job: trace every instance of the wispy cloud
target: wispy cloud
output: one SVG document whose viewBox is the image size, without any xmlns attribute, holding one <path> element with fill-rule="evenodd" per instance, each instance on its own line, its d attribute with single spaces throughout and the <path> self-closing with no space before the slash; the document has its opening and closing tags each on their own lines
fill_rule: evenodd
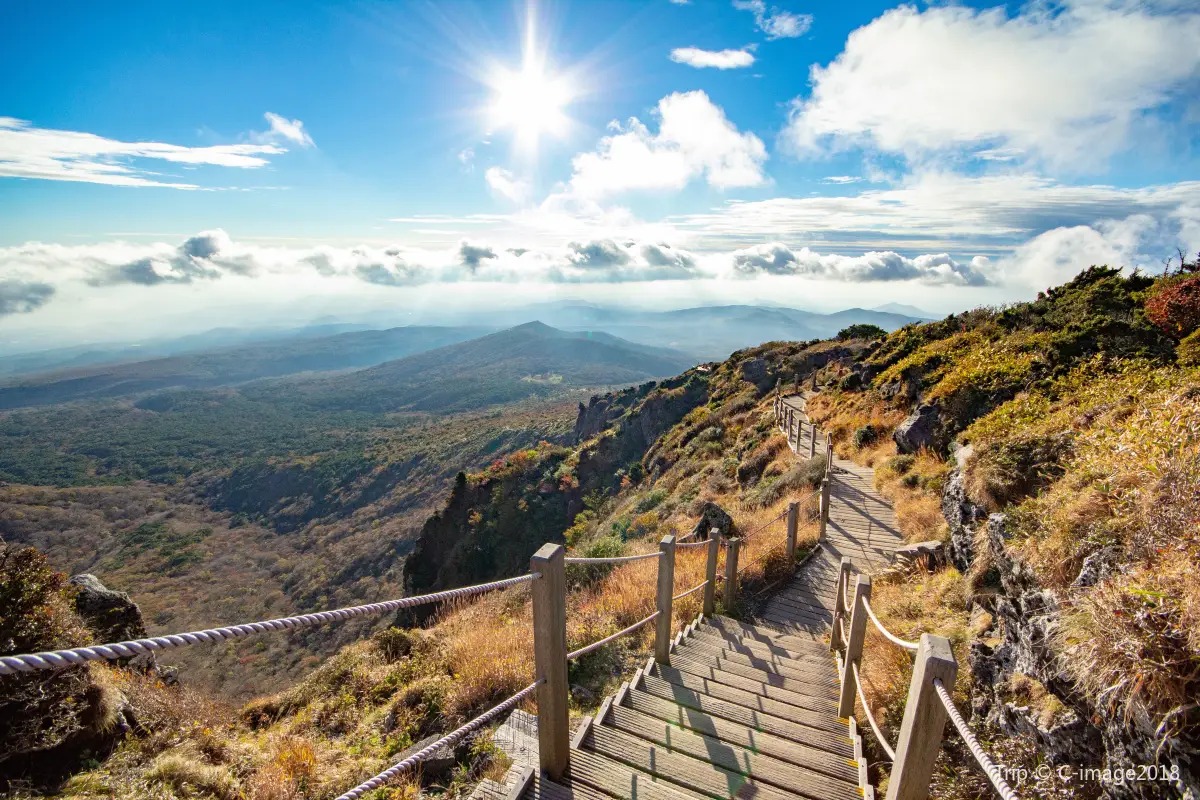
<svg viewBox="0 0 1200 800">
<path fill-rule="evenodd" d="M 315 147 L 315 142 L 305 129 L 302 121 L 298 119 L 290 120 L 272 112 L 266 112 L 264 116 L 269 125 L 268 131 L 259 135 L 269 140 L 282 140 L 304 148 Z"/>
<path fill-rule="evenodd" d="M 509 170 L 496 166 L 488 168 L 485 172 L 485 180 L 489 188 L 495 193 L 506 199 L 516 203 L 523 203 L 528 199 L 531 189 L 529 182 L 517 176 Z"/>
<path fill-rule="evenodd" d="M 864 180 L 864 178 L 859 176 L 851 176 L 841 175 L 839 176 L 828 176 L 822 179 L 822 183 L 836 184 L 840 185 L 860 182 Z"/>
<path fill-rule="evenodd" d="M 793 38 L 802 36 L 812 27 L 813 15 L 790 12 L 773 6 L 769 8 L 763 0 L 733 0 L 733 8 L 752 12 L 758 29 L 766 35 L 768 39 Z"/>
<path fill-rule="evenodd" d="M 38 128 L 26 121 L 8 117 L 0 117 L 0 177 L 83 182 L 132 187 L 162 187 L 180 189 L 198 189 L 197 184 L 170 180 L 143 165 L 143 161 L 152 160 L 190 166 L 205 165 L 242 169 L 260 168 L 268 163 L 268 157 L 286 153 L 286 148 L 274 143 L 233 144 L 195 147 L 156 142 L 125 142 L 89 133 Z"/>
<path fill-rule="evenodd" d="M 723 70 L 748 67 L 754 64 L 755 59 L 749 49 L 726 49 L 718 51 L 705 50 L 697 47 L 684 47 L 673 49 L 670 54 L 670 60 L 697 68 L 714 68 Z"/>
</svg>

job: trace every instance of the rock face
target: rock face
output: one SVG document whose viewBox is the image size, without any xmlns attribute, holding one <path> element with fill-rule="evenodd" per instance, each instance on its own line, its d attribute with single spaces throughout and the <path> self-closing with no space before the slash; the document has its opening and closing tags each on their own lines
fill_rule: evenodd
<svg viewBox="0 0 1200 800">
<path fill-rule="evenodd" d="M 972 642 L 968 659 L 974 684 L 972 714 L 1009 735 L 1032 738 L 1052 764 L 1122 769 L 1153 765 L 1164 771 L 1176 770 L 1178 782 L 1130 781 L 1107 783 L 1103 786 L 1106 796 L 1120 800 L 1147 800 L 1165 797 L 1200 799 L 1200 752 L 1195 731 L 1178 736 L 1161 734 L 1146 718 L 1104 705 L 1101 699 L 1080 694 L 1065 673 L 1058 650 L 1052 646 L 1061 623 L 1062 605 L 1055 593 L 1042 587 L 1031 569 L 1007 547 L 1010 523 L 1005 514 L 988 515 L 965 496 L 961 474 L 955 469 L 946 483 L 941 507 L 951 531 L 950 558 L 957 568 L 966 571 L 984 555 L 989 565 L 988 584 L 998 584 L 997 592 L 979 595 L 972 599 L 975 613 L 985 610 L 992 614 L 995 627 L 989 639 Z M 1012 697 L 1008 687 L 1024 676 L 1035 679 L 1063 706 L 1048 719 Z M 1094 580 L 1112 559 L 1085 566 L 1079 581 Z"/>
<path fill-rule="evenodd" d="M 702 505 L 700 519 L 694 527 L 692 533 L 693 537 L 702 540 L 707 540 L 712 530 L 716 529 L 720 537 L 726 539 L 731 537 L 733 526 L 732 517 L 723 509 L 715 503 L 708 501 Z"/>
<path fill-rule="evenodd" d="M 71 577 L 69 583 L 79 588 L 74 604 L 76 611 L 101 642 L 115 642 L 146 637 L 145 625 L 139 608 L 126 593 L 108 589 L 95 575 L 81 574 Z"/>
<path fill-rule="evenodd" d="M 893 437 L 900 453 L 909 454 L 918 452 L 922 448 L 933 450 L 940 450 L 945 444 L 937 407 L 931 404 L 922 404 L 894 430 Z"/>
</svg>

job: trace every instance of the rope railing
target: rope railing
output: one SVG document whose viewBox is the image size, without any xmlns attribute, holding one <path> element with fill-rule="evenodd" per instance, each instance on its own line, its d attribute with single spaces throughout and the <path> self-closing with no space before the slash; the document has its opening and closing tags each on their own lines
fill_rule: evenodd
<svg viewBox="0 0 1200 800">
<path fill-rule="evenodd" d="M 213 643 L 269 631 L 294 630 L 341 621 L 360 616 L 375 615 L 405 608 L 463 598 L 532 581 L 537 575 L 527 575 L 429 594 L 270 620 L 239 624 L 225 627 L 83 647 L 12 656 L 0 656 L 0 676 L 42 670 L 55 670 L 99 660 L 112 660 L 147 655 L 156 651 L 205 643 Z"/>
<path fill-rule="evenodd" d="M 898 646 L 908 650 L 915 651 L 919 649 L 919 644 L 899 638 L 886 629 L 873 611 L 868 600 L 864 597 L 862 600 L 864 608 L 869 618 L 874 624 L 881 634 L 890 642 Z"/>
<path fill-rule="evenodd" d="M 954 703 L 950 694 L 940 679 L 934 678 L 933 683 L 934 688 L 955 728 L 998 793 L 1005 800 L 1019 800 L 1018 796 L 1003 778 L 1000 770 L 983 749 Z"/>
<path fill-rule="evenodd" d="M 709 540 L 701 540 L 699 541 L 682 543 L 676 542 L 676 550 L 684 549 L 688 549 L 704 547 L 709 547 Z"/>
<path fill-rule="evenodd" d="M 336 800 L 357 800 L 366 793 L 380 787 L 393 778 L 418 764 L 441 748 L 454 745 L 503 713 L 510 710 L 532 694 L 543 681 L 536 681 L 506 700 L 466 723 L 457 729 L 427 746 L 411 756 L 399 762 L 340 796 Z"/>
<path fill-rule="evenodd" d="M 709 584 L 708 580 L 706 580 L 680 594 L 672 596 L 672 601 L 677 601 L 693 594 L 705 588 Z"/>
<path fill-rule="evenodd" d="M 851 662 L 851 668 L 854 675 L 857 696 L 863 708 L 864 713 L 877 741 L 886 754 L 890 761 L 895 761 L 895 752 L 884 736 L 872 712 L 864 691 L 857 664 Z"/>
<path fill-rule="evenodd" d="M 567 565 L 598 565 L 607 564 L 626 563 L 650 559 L 652 558 L 657 559 L 662 555 L 660 551 L 651 553 L 609 557 L 566 557 L 564 560 Z"/>
<path fill-rule="evenodd" d="M 578 658 L 590 653 L 615 640 L 633 632 L 645 625 L 658 618 L 660 612 L 656 611 L 655 612 L 635 623 L 621 630 L 602 639 L 568 653 L 567 658 L 568 661 Z"/>
</svg>

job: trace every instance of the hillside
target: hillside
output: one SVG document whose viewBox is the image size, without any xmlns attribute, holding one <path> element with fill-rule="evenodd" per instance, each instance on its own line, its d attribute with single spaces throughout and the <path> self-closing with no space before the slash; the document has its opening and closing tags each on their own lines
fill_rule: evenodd
<svg viewBox="0 0 1200 800">
<path fill-rule="evenodd" d="M 332 371 L 367 367 L 480 336 L 489 330 L 481 327 L 422 327 L 412 326 L 379 331 L 352 331 L 329 336 L 308 336 L 277 342 L 260 343 L 142 361 L 60 371 L 23 378 L 0 386 L 0 409 L 54 404 L 85 399 L 99 399 L 130 396 L 165 389 L 195 389 L 231 386 L 259 379 L 305 372 Z"/>
<path fill-rule="evenodd" d="M 911 541 L 943 539 L 950 563 L 881 578 L 871 602 L 889 628 L 910 639 L 927 630 L 950 637 L 961 665 L 956 692 L 975 712 L 972 725 L 1010 768 L 1046 763 L 1115 768 L 1154 763 L 1180 776 L 1177 783 L 1108 786 L 1113 797 L 1180 797 L 1198 781 L 1191 765 L 1199 748 L 1195 706 L 1200 629 L 1195 577 L 1200 532 L 1200 277 L 1190 263 L 1178 274 L 1155 277 L 1096 267 L 1026 303 L 910 325 L 880 339 L 766 344 L 668 379 L 594 397 L 576 410 L 573 435 L 524 447 L 454 476 L 443 499 L 414 534 L 401 578 L 411 593 L 519 572 L 542 541 L 564 541 L 576 555 L 647 553 L 664 533 L 687 534 L 714 502 L 729 512 L 734 531 L 752 532 L 813 488 L 825 465 L 795 459 L 773 424 L 772 389 L 818 382 L 822 391 L 808 403 L 809 414 L 834 435 L 838 453 L 875 466 L 880 491 L 894 501 L 900 528 Z M 135 797 L 150 785 L 167 797 L 246 795 L 253 798 L 330 796 L 425 735 L 443 731 L 529 682 L 528 593 L 514 589 L 483 602 L 444 611 L 420 630 L 392 630 L 347 647 L 292 688 L 244 707 L 240 716 L 194 698 L 119 745 L 113 757 L 67 782 L 64 795 Z M 612 572 L 572 572 L 568 644 L 577 647 L 643 618 L 651 606 L 649 567 L 630 563 Z M 882 725 L 894 736 L 907 686 L 909 659 L 871 636 L 866 677 Z M 572 668 L 579 714 L 618 682 L 645 652 L 636 640 Z M 933 796 L 947 800 L 978 798 L 986 790 L 961 746 L 949 745 L 940 763 Z M 780 543 L 767 537 L 745 551 L 747 598 L 783 574 Z M 161 709 L 187 689 L 149 687 L 119 673 L 109 679 L 135 708 Z M 486 752 L 460 753 L 460 772 L 438 785 L 457 794 L 494 763 Z M 339 490 L 345 480 L 328 474 L 312 484 L 311 499 Z M 257 486 L 275 478 L 246 472 L 240 485 Z M 375 566 L 363 559 L 361 587 L 372 584 Z M 51 631 L 57 642 L 76 636 L 66 624 Z M 398 782 L 395 791 L 411 795 L 417 786 Z M 678 585 L 696 580 L 685 566 Z M 1097 797 L 1087 786 L 1073 796 Z"/>
<path fill-rule="evenodd" d="M 528 397 L 549 396 L 574 387 L 598 387 L 635 383 L 677 373 L 691 365 L 691 358 L 679 352 L 637 344 L 600 332 L 565 332 L 535 321 L 514 328 L 345 375 L 248 388 L 248 396 L 263 398 L 285 391 L 294 394 L 299 401 L 314 408 L 376 412 L 413 411 L 447 412 L 521 400 Z"/>
</svg>

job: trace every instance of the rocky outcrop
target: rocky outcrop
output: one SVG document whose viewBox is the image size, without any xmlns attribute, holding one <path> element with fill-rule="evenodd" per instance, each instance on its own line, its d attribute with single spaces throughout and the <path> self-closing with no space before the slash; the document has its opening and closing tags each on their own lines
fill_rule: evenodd
<svg viewBox="0 0 1200 800">
<path fill-rule="evenodd" d="M 729 539 L 732 535 L 734 523 L 732 517 L 716 503 L 707 500 L 701 507 L 701 516 L 691 532 L 691 537 L 707 540 L 714 529 L 722 539 Z"/>
<path fill-rule="evenodd" d="M 1032 739 L 1051 764 L 1119 769 L 1152 765 L 1180 776 L 1179 782 L 1147 781 L 1108 782 L 1102 786 L 1107 796 L 1119 800 L 1147 800 L 1166 797 L 1200 799 L 1200 752 L 1194 743 L 1159 732 L 1145 716 L 1104 705 L 1101 699 L 1080 694 L 1066 674 L 1055 641 L 1061 621 L 1062 603 L 1055 593 L 1041 586 L 1030 567 L 1008 547 L 1010 522 L 1005 514 L 987 515 L 966 496 L 961 475 L 956 469 L 947 481 L 941 508 L 950 528 L 950 559 L 960 570 L 967 571 L 984 555 L 989 565 L 986 590 L 972 598 L 973 616 L 992 615 L 994 625 L 987 638 L 972 642 L 968 659 L 974 684 L 972 711 L 977 719 L 1010 735 Z M 1010 686 L 1027 678 L 1037 682 L 1051 697 L 1052 714 L 1012 696 Z M 1094 580 L 1102 567 L 1085 564 L 1080 580 Z"/>
<path fill-rule="evenodd" d="M 75 610 L 100 642 L 116 642 L 146 637 L 146 628 L 139 608 L 126 593 L 108 589 L 97 577 L 91 574 L 80 574 L 70 578 L 69 583 L 78 588 L 75 600 Z"/>
<path fill-rule="evenodd" d="M 918 406 L 916 410 L 897 427 L 893 434 L 893 438 L 900 453 L 909 454 L 915 453 L 922 449 L 941 450 L 946 444 L 944 432 L 937 407 L 931 403 Z"/>
</svg>

